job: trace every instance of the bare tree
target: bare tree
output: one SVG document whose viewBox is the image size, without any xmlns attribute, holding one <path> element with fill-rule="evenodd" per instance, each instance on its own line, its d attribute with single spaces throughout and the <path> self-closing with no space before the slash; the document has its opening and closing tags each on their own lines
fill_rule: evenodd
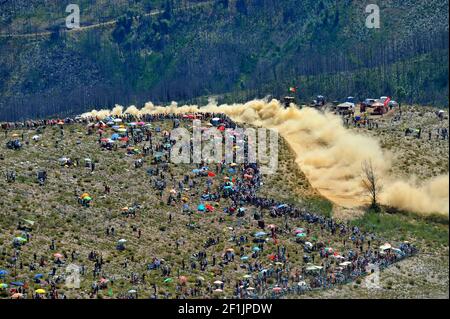
<svg viewBox="0 0 450 319">
<path fill-rule="evenodd" d="M 368 193 L 371 199 L 371 208 L 377 210 L 379 209 L 378 200 L 378 196 L 381 191 L 382 187 L 378 176 L 375 172 L 373 168 L 372 162 L 373 161 L 369 160 L 362 163 L 362 170 L 363 174 L 362 178 L 362 182 L 365 189 Z"/>
</svg>

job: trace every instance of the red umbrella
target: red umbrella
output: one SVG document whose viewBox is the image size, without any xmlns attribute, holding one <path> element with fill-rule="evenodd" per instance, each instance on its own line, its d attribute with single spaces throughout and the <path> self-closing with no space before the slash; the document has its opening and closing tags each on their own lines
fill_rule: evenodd
<svg viewBox="0 0 450 319">
<path fill-rule="evenodd" d="M 123 137 L 119 138 L 120 141 L 124 141 L 125 142 L 129 140 L 129 138 L 127 137 Z"/>
<path fill-rule="evenodd" d="M 282 288 L 278 287 L 274 287 L 273 289 L 273 293 L 274 292 L 278 293 L 282 291 Z"/>
<path fill-rule="evenodd" d="M 208 172 L 208 176 L 211 177 L 215 177 L 216 175 L 216 174 L 212 172 Z"/>
<path fill-rule="evenodd" d="M 225 132 L 225 126 L 220 126 L 219 125 L 218 130 L 223 132 L 224 130 Z"/>
<path fill-rule="evenodd" d="M 214 207 L 210 205 L 206 205 L 205 208 L 206 206 L 207 211 L 211 212 L 214 211 Z"/>
</svg>

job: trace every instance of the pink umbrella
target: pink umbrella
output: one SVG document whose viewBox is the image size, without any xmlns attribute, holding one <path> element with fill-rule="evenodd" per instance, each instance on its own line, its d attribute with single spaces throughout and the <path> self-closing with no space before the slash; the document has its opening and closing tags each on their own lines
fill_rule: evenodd
<svg viewBox="0 0 450 319">
<path fill-rule="evenodd" d="M 63 255 L 59 253 L 55 253 L 54 256 L 56 258 L 63 258 L 64 256 Z"/>
</svg>

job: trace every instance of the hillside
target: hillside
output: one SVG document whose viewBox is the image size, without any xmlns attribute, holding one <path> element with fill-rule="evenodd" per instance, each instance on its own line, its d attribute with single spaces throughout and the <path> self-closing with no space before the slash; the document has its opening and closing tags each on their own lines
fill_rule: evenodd
<svg viewBox="0 0 450 319">
<path fill-rule="evenodd" d="M 364 5 L 358 1 L 306 0 L 301 2 L 289 0 L 153 1 L 92 1 L 81 1 L 81 27 L 110 22 L 81 32 L 64 32 L 65 7 L 52 1 L 10 1 L 2 2 L 0 12 L 0 35 L 31 34 L 52 31 L 44 36 L 18 37 L 0 37 L 0 100 L 1 120 L 42 117 L 54 114 L 74 114 L 101 106 L 141 104 L 150 100 L 163 103 L 172 101 L 201 102 L 209 95 L 218 95 L 219 101 L 232 102 L 269 95 L 283 96 L 290 86 L 299 86 L 298 99 L 307 101 L 321 92 L 331 99 L 341 99 L 348 95 L 364 98 L 370 96 L 392 95 L 401 101 L 441 106 L 448 106 L 448 1 L 379 1 L 382 25 L 380 29 L 367 29 L 364 25 L 366 17 Z"/>
<path fill-rule="evenodd" d="M 367 214 L 346 224 L 336 224 L 340 231 L 334 232 L 327 228 L 331 219 L 321 219 L 331 215 L 331 204 L 315 192 L 295 163 L 295 158 L 285 141 L 281 140 L 279 153 L 280 165 L 275 175 L 262 177 L 263 185 L 257 192 L 258 197 L 287 203 L 302 211 L 273 215 L 278 209 L 246 203 L 224 195 L 216 200 L 204 200 L 202 196 L 223 193 L 224 178 L 233 178 L 243 192 L 246 181 L 241 175 L 242 165 L 230 172 L 231 165 L 221 172 L 215 164 L 209 167 L 218 175 L 210 177 L 194 172 L 196 165 L 155 163 L 155 157 L 132 151 L 150 145 L 153 150 L 165 143 L 164 131 L 172 129 L 172 120 L 153 119 L 143 127 L 152 132 L 152 142 L 130 143 L 131 150 L 121 146 L 129 143 L 117 141 L 118 149 L 107 150 L 87 123 L 42 126 L 37 130 L 17 129 L 0 132 L 0 144 L 16 138 L 25 143 L 20 150 L 0 149 L 2 174 L 14 170 L 17 175 L 14 183 L 0 179 L 0 227 L 0 284 L 6 284 L 7 289 L 0 286 L 0 298 L 8 298 L 21 283 L 26 283 L 23 298 L 55 298 L 56 294 L 70 298 L 203 298 L 236 296 L 236 287 L 241 285 L 240 298 L 264 297 L 275 298 L 354 298 L 419 297 L 448 298 L 448 223 L 413 215 Z M 344 281 L 339 281 L 344 272 L 333 255 L 323 255 L 326 245 L 346 258 L 359 249 L 368 252 L 386 242 L 398 245 L 407 240 L 420 250 L 410 258 L 397 260 L 382 272 L 381 286 L 377 290 L 364 289 L 370 278 L 356 271 Z M 306 270 L 312 263 L 326 266 L 337 278 L 329 291 L 317 286 L 317 275 Z M 80 289 L 66 287 L 67 267 L 70 263 L 82 267 Z M 372 238 L 360 245 L 347 239 L 352 225 L 361 227 L 361 233 L 353 232 L 354 236 Z M 77 198 L 86 191 L 93 198 L 88 207 L 83 207 Z M 35 178 L 39 170 L 47 171 L 47 179 L 41 187 Z M 155 186 L 155 180 L 167 181 L 167 188 L 160 192 Z M 274 229 L 273 234 L 261 242 L 255 234 L 262 231 L 269 233 Z M 298 273 L 312 290 L 308 292 L 299 287 Z M 198 186 L 178 185 L 186 176 Z M 65 165 L 59 161 L 66 156 L 79 165 Z M 199 211 L 197 204 L 211 205 L 213 211 Z M 125 249 L 119 251 L 116 247 L 120 239 L 126 239 Z M 181 120 L 181 126 L 191 130 L 191 120 Z M 243 208 L 244 214 L 240 216 L 226 209 Z M 264 217 L 264 228 L 254 216 L 255 212 Z M 105 127 L 102 136 L 113 134 L 114 128 Z M 94 169 L 86 167 L 86 157 L 96 164 Z M 212 179 L 211 192 L 201 186 Z M 143 167 L 133 167 L 137 159 L 144 160 Z M 29 239 L 18 245 L 16 240 L 25 236 Z M 217 240 L 213 245 L 204 246 L 208 239 Z M 315 247 L 307 248 L 305 240 L 313 242 Z M 231 251 L 235 257 L 227 261 L 226 254 Z M 129 125 L 125 122 L 129 136 L 134 136 Z M 153 268 L 156 259 L 162 262 L 159 268 Z M 136 203 L 135 214 L 128 214 Z M 268 274 L 261 281 L 261 275 L 265 270 Z M 301 227 L 303 236 L 298 236 Z"/>
</svg>

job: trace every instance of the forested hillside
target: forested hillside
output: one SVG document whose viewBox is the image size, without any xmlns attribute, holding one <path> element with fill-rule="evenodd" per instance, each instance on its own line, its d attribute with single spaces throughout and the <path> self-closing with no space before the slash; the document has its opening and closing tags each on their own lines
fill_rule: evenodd
<svg viewBox="0 0 450 319">
<path fill-rule="evenodd" d="M 163 103 L 172 101 L 197 102 L 212 94 L 227 102 L 271 95 L 278 97 L 285 95 L 289 86 L 298 86 L 298 99 L 308 101 L 316 94 L 323 94 L 332 99 L 341 99 L 350 94 L 359 98 L 391 95 L 402 101 L 448 107 L 448 0 L 429 1 L 403 0 L 369 1 L 379 4 L 381 11 L 381 29 L 365 28 L 367 2 L 354 0 L 251 0 L 177 1 L 113 0 L 78 1 L 81 11 L 81 27 L 116 20 L 117 22 L 79 32 L 65 32 L 66 4 L 59 1 L 1 0 L 0 7 L 0 118 L 8 120 L 56 114 L 78 113 L 93 108 L 108 107 L 114 104 L 141 104 L 150 100 Z M 38 33 L 51 30 L 49 35 L 6 38 L 6 34 Z"/>
</svg>

